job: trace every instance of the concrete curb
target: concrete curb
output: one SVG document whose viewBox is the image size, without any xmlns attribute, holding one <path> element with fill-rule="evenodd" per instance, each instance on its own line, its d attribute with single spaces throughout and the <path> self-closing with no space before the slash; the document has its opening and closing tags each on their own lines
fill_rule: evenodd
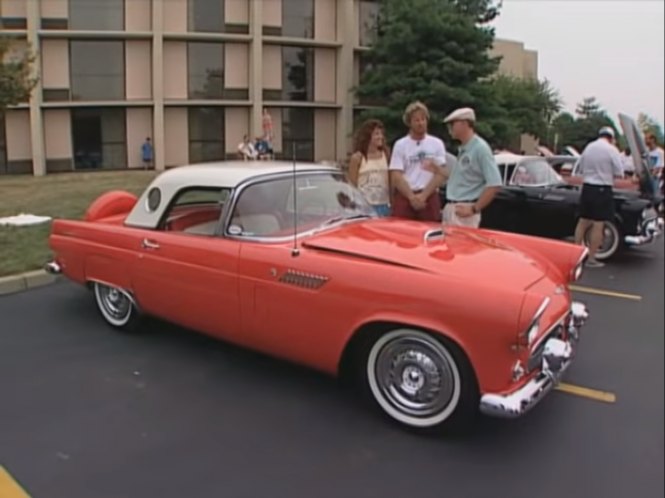
<svg viewBox="0 0 665 498">
<path fill-rule="evenodd" d="M 0 277 L 0 296 L 16 293 L 51 284 L 58 280 L 58 276 L 50 274 L 43 270 L 38 270 L 4 277 Z"/>
</svg>

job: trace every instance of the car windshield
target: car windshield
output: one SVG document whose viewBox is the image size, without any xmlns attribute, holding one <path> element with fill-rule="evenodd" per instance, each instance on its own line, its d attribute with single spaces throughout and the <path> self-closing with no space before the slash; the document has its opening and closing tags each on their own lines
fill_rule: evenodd
<svg viewBox="0 0 665 498">
<path fill-rule="evenodd" d="M 251 184 L 241 191 L 230 218 L 227 233 L 238 236 L 268 238 L 280 238 L 294 235 L 294 223 L 299 234 L 347 222 L 376 216 L 375 212 L 359 191 L 348 182 L 343 174 L 335 172 L 296 173 L 295 182 L 293 176 L 284 176 Z"/>
<path fill-rule="evenodd" d="M 563 179 L 552 167 L 545 159 L 539 158 L 529 158 L 521 161 L 514 170 L 511 180 L 511 185 L 520 186 L 531 186 L 536 187 L 556 185 L 563 183 Z"/>
</svg>

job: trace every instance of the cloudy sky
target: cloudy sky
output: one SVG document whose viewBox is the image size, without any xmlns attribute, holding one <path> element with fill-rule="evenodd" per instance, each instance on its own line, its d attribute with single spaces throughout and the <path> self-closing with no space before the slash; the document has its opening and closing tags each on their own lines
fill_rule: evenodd
<svg viewBox="0 0 665 498">
<path fill-rule="evenodd" d="M 587 96 L 595 96 L 615 121 L 618 111 L 637 117 L 638 112 L 646 112 L 654 117 L 662 124 L 665 120 L 665 80 L 664 76 L 665 44 L 664 0 L 505 0 L 501 15 L 494 23 L 497 37 L 525 42 L 526 48 L 539 51 L 539 76 L 548 79 L 560 92 L 568 110 L 574 110 L 575 104 Z"/>
</svg>

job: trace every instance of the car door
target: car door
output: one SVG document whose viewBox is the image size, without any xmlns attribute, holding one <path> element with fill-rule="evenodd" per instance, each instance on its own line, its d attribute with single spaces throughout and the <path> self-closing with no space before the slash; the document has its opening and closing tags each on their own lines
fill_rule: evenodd
<svg viewBox="0 0 665 498">
<path fill-rule="evenodd" d="M 180 202 L 176 199 L 165 216 L 164 221 L 157 230 L 138 230 L 138 257 L 132 275 L 134 290 L 139 306 L 146 312 L 190 328 L 217 336 L 231 339 L 240 333 L 238 282 L 238 263 L 239 245 L 237 241 L 226 239 L 218 235 L 217 228 L 224 206 L 209 201 L 206 196 L 216 198 L 220 196 L 220 192 L 209 189 L 191 189 L 182 193 L 179 200 L 195 199 L 193 202 Z"/>
<path fill-rule="evenodd" d="M 301 237 L 308 237 L 308 230 L 321 229 L 322 223 L 335 219 L 346 209 L 340 206 L 352 206 L 362 195 L 346 183 L 341 175 L 326 173 L 319 176 L 303 174 L 296 177 L 287 176 L 254 183 L 241 191 L 229 219 L 228 234 L 240 242 L 239 282 L 243 337 L 246 346 L 292 360 L 319 366 L 325 362 L 320 355 L 331 354 L 332 348 L 326 346 L 326 341 L 333 341 L 334 333 L 325 333 L 333 329 L 341 301 L 332 297 L 340 289 L 332 274 L 335 268 L 330 263 L 329 257 L 301 245 Z M 348 207 L 355 212 L 361 208 Z M 293 191 L 297 191 L 297 208 L 295 196 Z"/>
<path fill-rule="evenodd" d="M 516 165 L 515 161 L 496 161 L 502 176 L 503 185 L 491 203 L 483 211 L 481 219 L 481 227 L 518 233 L 523 233 L 526 229 L 526 220 L 524 216 L 526 203 L 526 196 L 524 190 L 520 187 L 514 187 L 509 185 L 509 181 Z"/>
</svg>

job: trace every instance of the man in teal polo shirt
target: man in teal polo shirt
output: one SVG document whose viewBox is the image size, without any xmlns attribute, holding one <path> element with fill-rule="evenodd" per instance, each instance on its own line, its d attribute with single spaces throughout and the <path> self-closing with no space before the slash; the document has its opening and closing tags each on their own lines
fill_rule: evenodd
<svg viewBox="0 0 665 498">
<path fill-rule="evenodd" d="M 443 223 L 478 228 L 481 221 L 481 213 L 492 201 L 502 185 L 502 179 L 491 149 L 485 140 L 476 134 L 475 129 L 476 116 L 474 110 L 469 108 L 462 108 L 451 113 L 444 121 L 448 126 L 451 136 L 461 142 L 457 163 L 452 167 L 446 167 L 448 175 L 446 194 L 447 202 L 443 212 Z"/>
</svg>

